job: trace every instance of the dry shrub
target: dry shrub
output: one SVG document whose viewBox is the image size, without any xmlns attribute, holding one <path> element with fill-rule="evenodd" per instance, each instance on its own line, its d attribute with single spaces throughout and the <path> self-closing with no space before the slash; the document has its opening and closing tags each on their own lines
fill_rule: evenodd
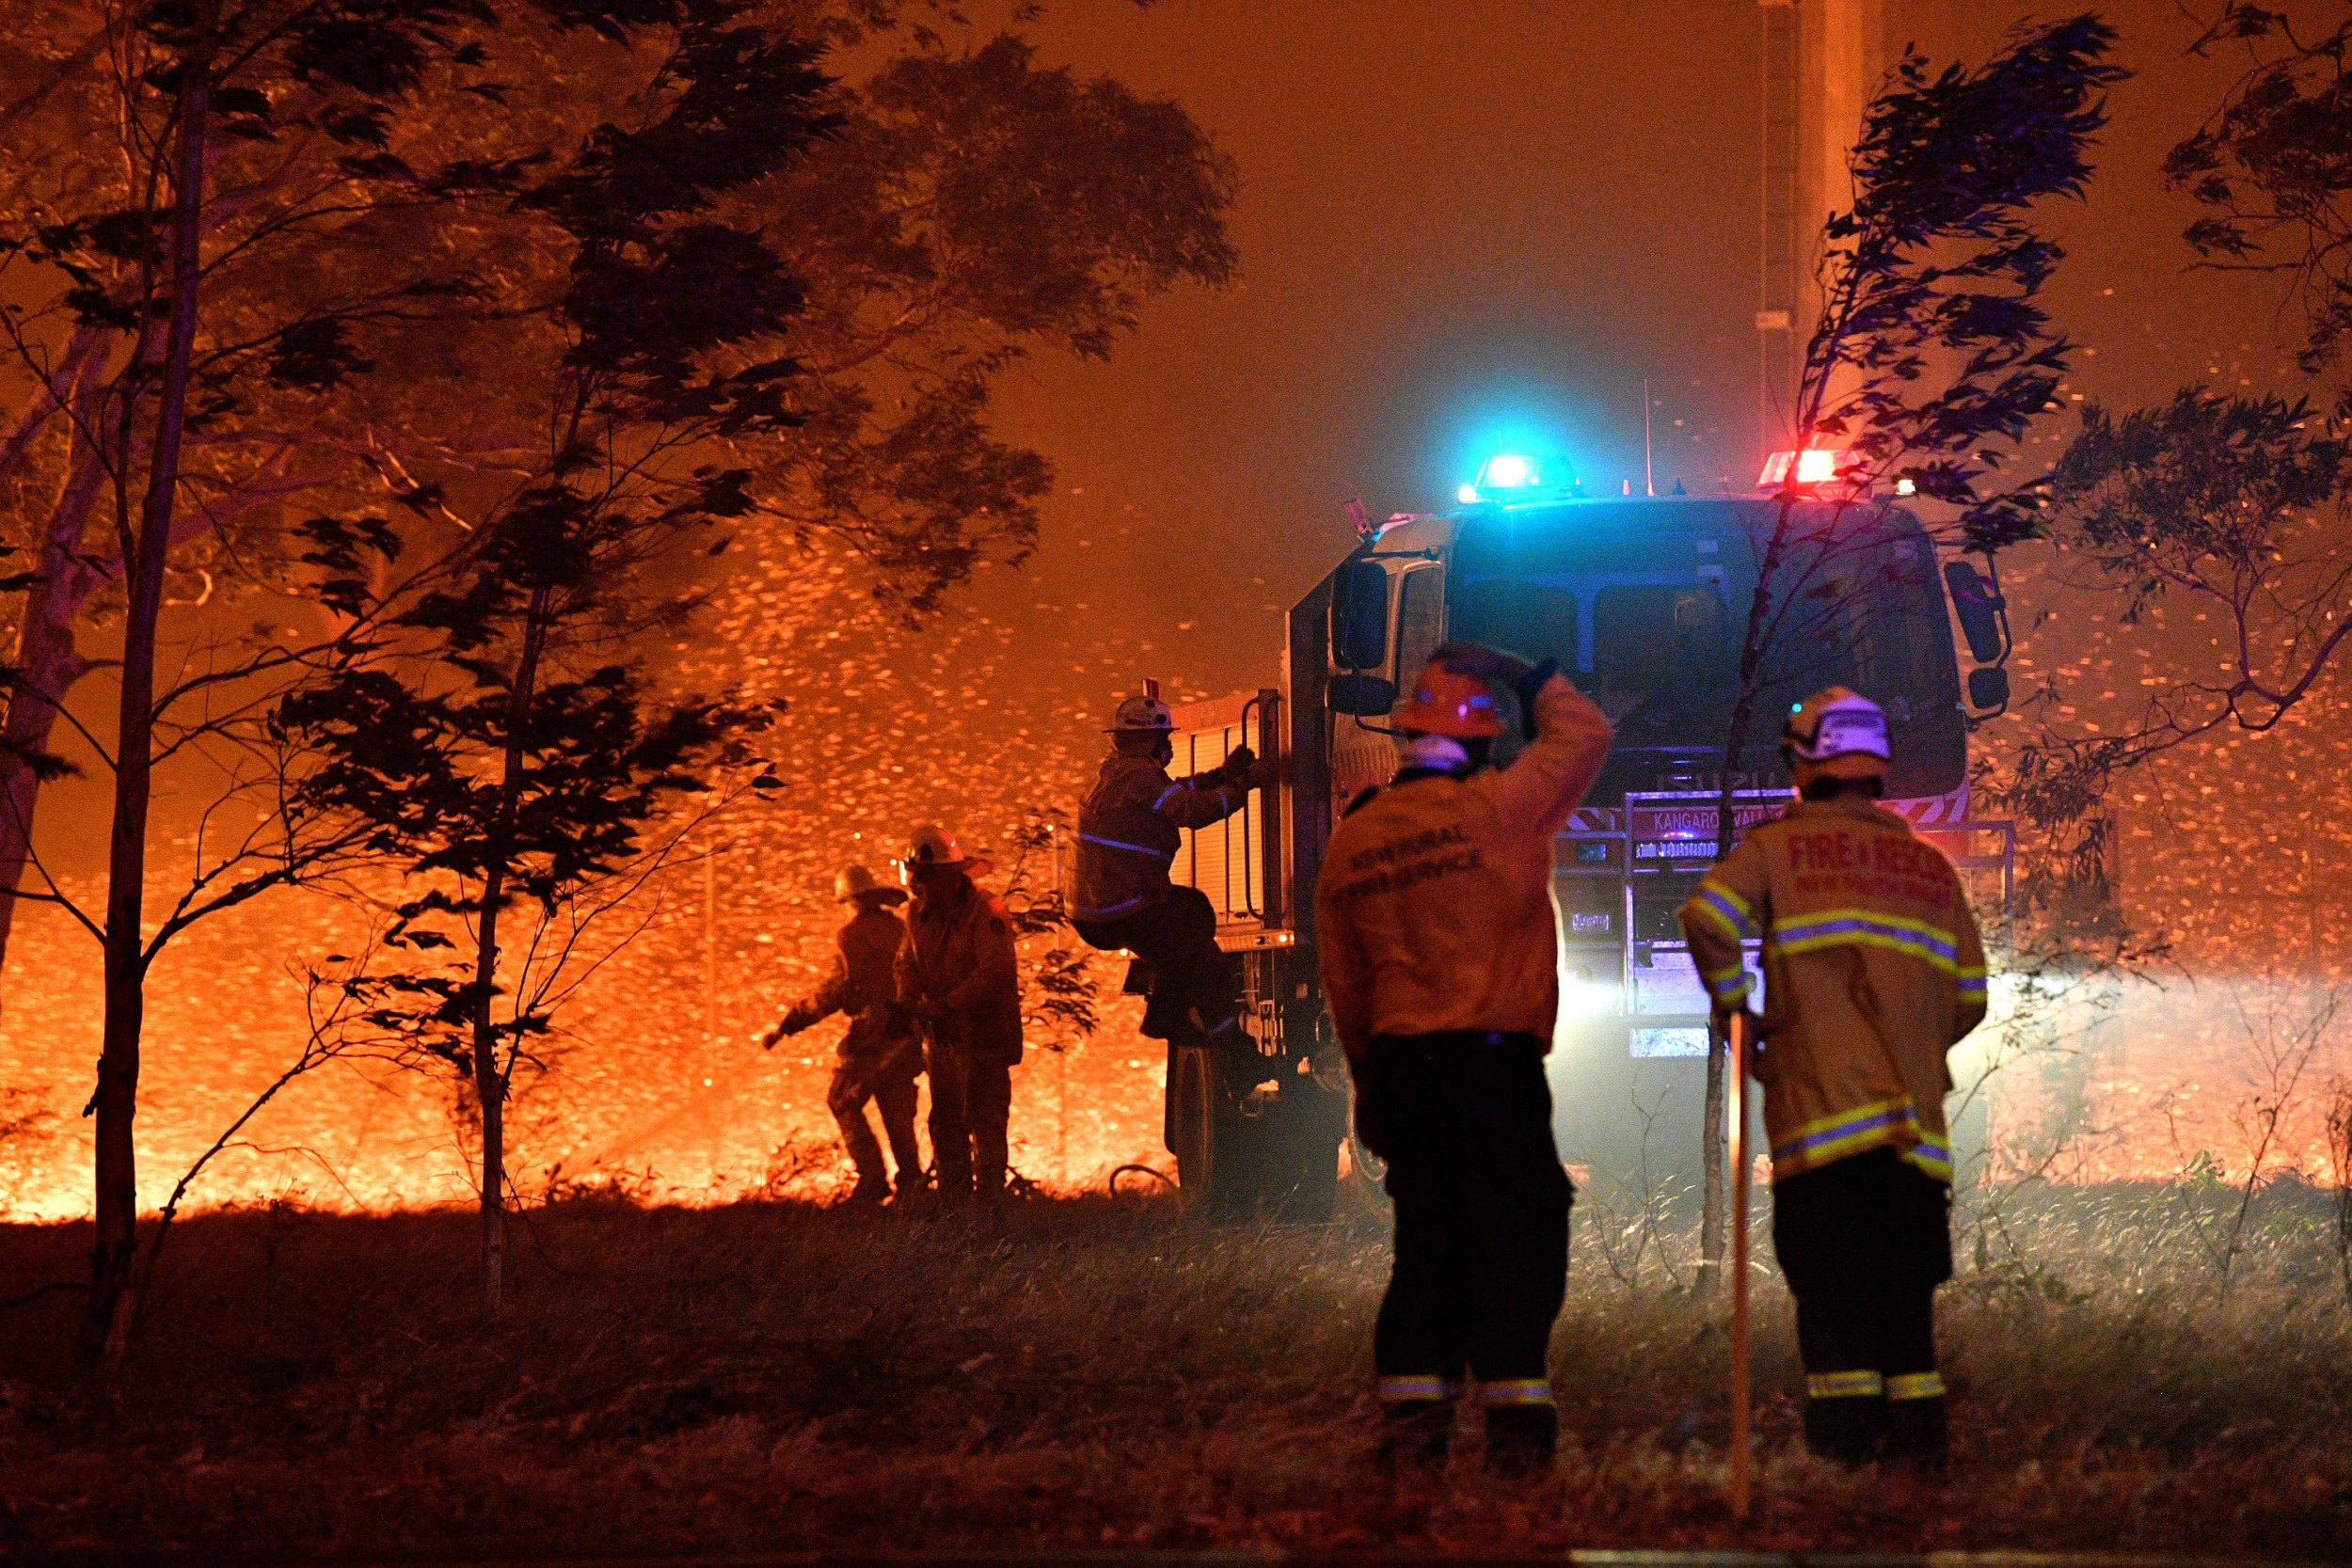
<svg viewBox="0 0 2352 1568">
<path fill-rule="evenodd" d="M 1382 1227 L 1361 1220 L 1321 1227 L 1207 1228 L 1159 1196 L 1014 1203 L 1000 1226 L 766 1202 L 701 1209 L 637 1207 L 608 1186 L 534 1209 L 507 1313 L 484 1324 L 472 1291 L 473 1218 L 450 1212 L 355 1218 L 276 1207 L 188 1219 L 119 1414 L 91 1406 L 65 1369 L 73 1303 L 45 1300 L 12 1314 L 0 1351 L 0 1465 L 11 1481 L 0 1552 L 96 1545 L 277 1554 L 580 1554 L 975 1546 L 1235 1545 L 1482 1551 L 1737 1542 L 1722 1504 L 1723 1344 L 1718 1299 L 1677 1288 L 1663 1270 L 1630 1289 L 1583 1250 L 1554 1347 L 1567 1447 L 1550 1479 L 1504 1484 L 1479 1474 L 1472 1418 L 1452 1470 L 1384 1479 L 1372 1465 L 1367 1343 L 1388 1257 Z M 1796 1367 L 1788 1301 L 1769 1277 L 1758 1293 L 1763 1490 L 1751 1542 L 1778 1545 L 2082 1545 L 2335 1552 L 2347 1544 L 2346 1316 L 2332 1282 L 2332 1195 L 2280 1195 L 2258 1213 L 2226 1295 L 2171 1190 L 2017 1196 L 1979 1268 L 1971 1245 L 1944 1307 L 1960 1458 L 1947 1481 L 1838 1472 L 1805 1460 L 1796 1438 Z M 88 1243 L 81 1226 L 0 1229 L 0 1275 L 72 1278 Z"/>
</svg>

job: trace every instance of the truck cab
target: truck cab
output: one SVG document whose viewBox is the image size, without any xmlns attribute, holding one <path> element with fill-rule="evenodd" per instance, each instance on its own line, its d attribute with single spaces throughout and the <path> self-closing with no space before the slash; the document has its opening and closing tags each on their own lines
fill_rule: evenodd
<svg viewBox="0 0 2352 1568">
<path fill-rule="evenodd" d="M 1279 760 L 1279 786 L 1226 823 L 1187 837 L 1174 875 L 1207 892 L 1220 911 L 1220 943 L 1240 957 L 1251 1034 L 1269 1074 L 1252 1086 L 1250 1158 L 1226 1161 L 1234 1191 L 1314 1209 L 1344 1132 L 1328 1101 L 1345 1082 L 1313 966 L 1313 888 L 1330 827 L 1359 792 L 1386 782 L 1396 763 L 1388 710 L 1439 643 L 1464 638 L 1557 663 L 1611 717 L 1617 737 L 1599 779 L 1555 845 L 1554 897 L 1563 997 L 1551 1062 L 1559 1147 L 1567 1162 L 1603 1175 L 1696 1174 L 1708 1010 L 1675 916 L 1716 852 L 1719 805 L 1729 774 L 1736 833 L 1783 810 L 1790 792 L 1776 749 L 1781 717 L 1801 697 L 1832 683 L 1854 687 L 1887 708 L 1895 753 L 1885 800 L 1954 860 L 1988 904 L 2005 906 L 2014 843 L 2008 824 L 1973 822 L 1968 813 L 1967 718 L 1935 543 L 1915 515 L 1886 496 L 1800 501 L 1786 517 L 1772 496 L 1640 499 L 1557 497 L 1398 519 L 1365 539 L 1293 609 L 1282 686 L 1179 713 L 1179 765 L 1211 766 L 1239 739 Z M 1725 756 L 1750 609 L 1771 555 L 1745 741 Z M 1189 1089 L 1204 1123 L 1237 1115 L 1204 1061 Z M 1171 1141 L 1182 1165 L 1180 1089 L 1171 1072 Z M 1513 714 L 1494 758 L 1506 767 L 1519 741 Z M 1216 1160 L 1196 1150 L 1195 1165 L 1214 1186 Z"/>
</svg>

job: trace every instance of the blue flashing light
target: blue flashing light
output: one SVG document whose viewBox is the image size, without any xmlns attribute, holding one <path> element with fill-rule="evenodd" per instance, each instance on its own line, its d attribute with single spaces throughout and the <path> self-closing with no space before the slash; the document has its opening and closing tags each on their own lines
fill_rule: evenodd
<svg viewBox="0 0 2352 1568">
<path fill-rule="evenodd" d="M 1477 482 L 1481 488 L 1513 489 L 1528 487 L 1534 483 L 1540 475 L 1540 467 L 1534 459 L 1526 456 L 1504 454 L 1490 458 L 1483 467 Z"/>
<path fill-rule="evenodd" d="M 1461 486 L 1457 494 L 1464 503 L 1533 499 L 1541 495 L 1564 495 L 1573 492 L 1576 483 L 1573 466 L 1563 458 L 1507 453 L 1488 457 L 1481 466 L 1473 482 Z"/>
</svg>

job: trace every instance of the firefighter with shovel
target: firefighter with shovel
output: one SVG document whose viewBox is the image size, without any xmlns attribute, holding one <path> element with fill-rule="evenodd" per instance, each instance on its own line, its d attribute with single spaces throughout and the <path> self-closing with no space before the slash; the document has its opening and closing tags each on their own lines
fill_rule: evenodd
<svg viewBox="0 0 2352 1568">
<path fill-rule="evenodd" d="M 1948 1216 L 1952 1162 L 1943 1101 L 1952 1086 L 1946 1053 L 1985 1016 L 1986 963 L 1979 929 L 1952 864 L 1878 801 L 1891 753 L 1885 714 L 1873 701 L 1836 686 L 1800 703 L 1787 721 L 1782 743 L 1799 798 L 1783 817 L 1758 826 L 1707 875 L 1679 916 L 1717 1014 L 1762 1040 L 1750 1069 L 1763 1086 L 1774 1201 L 1773 1245 L 1794 1299 L 1806 1383 L 1805 1434 L 1814 1452 L 1851 1465 L 1881 1457 L 1940 1465 L 1947 1446 L 1945 1399 L 1934 1350 L 1932 1293 L 1951 1273 Z M 1761 937 L 1765 1008 L 1761 1019 L 1745 1016 L 1751 990 L 1740 943 Z"/>
<path fill-rule="evenodd" d="M 839 1045 L 827 1100 L 857 1174 L 851 1202 L 877 1205 L 893 1195 L 893 1182 L 864 1109 L 869 1099 L 878 1109 L 896 1165 L 896 1196 L 902 1204 L 923 1185 L 923 1171 L 914 1126 L 917 1097 L 916 1080 L 923 1070 L 921 1040 L 898 999 L 897 963 L 907 931 L 893 907 L 906 902 L 907 893 L 880 882 L 866 866 L 852 864 L 837 875 L 835 901 L 854 908 L 853 915 L 837 932 L 834 970 L 816 990 L 792 1006 L 785 1018 L 759 1041 L 766 1049 L 839 1011 L 850 1021 Z"/>
</svg>

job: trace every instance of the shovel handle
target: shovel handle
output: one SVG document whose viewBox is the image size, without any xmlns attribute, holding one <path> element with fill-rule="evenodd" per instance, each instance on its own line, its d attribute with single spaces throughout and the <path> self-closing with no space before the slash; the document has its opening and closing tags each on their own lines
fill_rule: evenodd
<svg viewBox="0 0 2352 1568">
<path fill-rule="evenodd" d="M 1730 1014 L 1727 1023 L 1727 1102 L 1731 1184 L 1730 1467 L 1730 1500 L 1735 1520 L 1744 1521 L 1749 1512 L 1753 1481 L 1751 1414 L 1749 1265 L 1750 1157 L 1747 1132 L 1746 1085 L 1751 1049 L 1751 1019 L 1744 1007 Z"/>
</svg>

